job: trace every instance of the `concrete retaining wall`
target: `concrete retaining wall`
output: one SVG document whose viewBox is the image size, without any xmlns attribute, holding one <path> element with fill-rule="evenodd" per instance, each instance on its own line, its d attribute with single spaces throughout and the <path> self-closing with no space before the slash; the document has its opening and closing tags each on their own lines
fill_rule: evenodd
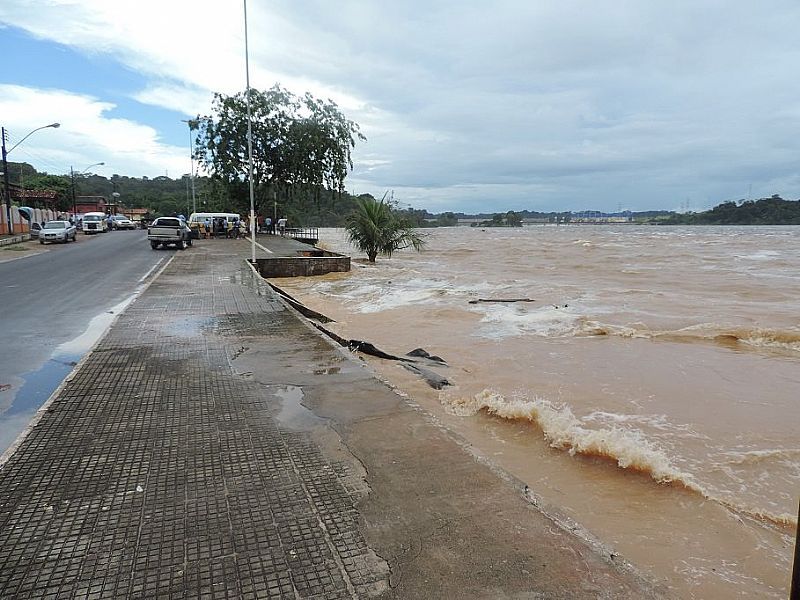
<svg viewBox="0 0 800 600">
<path fill-rule="evenodd" d="M 266 278 L 292 277 L 303 276 L 316 276 L 334 272 L 350 272 L 350 257 L 322 250 L 298 251 L 297 256 L 289 257 L 261 258 L 255 259 L 260 274 Z"/>
</svg>

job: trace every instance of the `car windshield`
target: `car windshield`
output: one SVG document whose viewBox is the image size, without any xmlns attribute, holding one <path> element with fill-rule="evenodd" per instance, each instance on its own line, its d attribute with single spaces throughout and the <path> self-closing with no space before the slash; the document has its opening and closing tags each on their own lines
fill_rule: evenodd
<svg viewBox="0 0 800 600">
<path fill-rule="evenodd" d="M 45 229 L 62 229 L 66 228 L 67 224 L 66 222 L 60 221 L 53 221 L 45 224 Z"/>
<path fill-rule="evenodd" d="M 101 217 L 100 217 L 96 215 L 86 215 L 83 220 L 86 221 L 90 221 L 92 222 L 101 220 Z"/>
<path fill-rule="evenodd" d="M 180 219 L 174 218 L 165 218 L 167 219 L 162 218 L 157 220 L 154 224 L 154 226 L 178 227 L 181 225 Z"/>
<path fill-rule="evenodd" d="M 122 215 L 117 215 L 113 217 L 116 220 L 128 220 L 126 216 Z"/>
</svg>

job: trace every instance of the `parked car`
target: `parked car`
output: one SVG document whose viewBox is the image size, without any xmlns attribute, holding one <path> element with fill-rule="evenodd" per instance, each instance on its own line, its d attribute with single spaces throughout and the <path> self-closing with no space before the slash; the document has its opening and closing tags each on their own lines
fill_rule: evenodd
<svg viewBox="0 0 800 600">
<path fill-rule="evenodd" d="M 35 239 L 39 238 L 39 233 L 42 228 L 40 224 L 36 222 L 32 222 L 30 226 L 29 232 L 31 239 Z"/>
<path fill-rule="evenodd" d="M 185 220 L 177 217 L 159 217 L 152 222 L 148 229 L 148 239 L 152 249 L 156 250 L 161 246 L 173 245 L 182 250 L 192 245 L 191 230 L 186 224 Z"/>
<path fill-rule="evenodd" d="M 39 241 L 41 245 L 47 242 L 60 242 L 67 243 L 76 239 L 76 227 L 67 221 L 48 221 L 44 226 L 39 233 Z"/>
<path fill-rule="evenodd" d="M 113 221 L 113 228 L 118 230 L 125 229 L 136 229 L 136 224 L 124 215 L 119 214 L 112 217 Z"/>
</svg>

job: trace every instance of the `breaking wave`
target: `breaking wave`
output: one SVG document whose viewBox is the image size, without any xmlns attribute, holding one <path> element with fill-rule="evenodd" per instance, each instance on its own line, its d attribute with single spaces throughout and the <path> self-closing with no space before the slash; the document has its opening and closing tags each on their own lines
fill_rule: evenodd
<svg viewBox="0 0 800 600">
<path fill-rule="evenodd" d="M 659 340 L 688 343 L 708 343 L 744 349 L 768 350 L 784 352 L 800 352 L 800 330 L 781 330 L 761 328 L 733 328 L 710 323 L 696 325 L 674 330 L 661 330 L 649 329 L 645 324 L 615 325 L 599 322 L 579 313 L 577 308 L 567 304 L 542 307 L 532 311 L 526 311 L 517 307 L 487 307 L 482 322 L 491 325 L 484 333 L 490 337 L 500 337 L 524 335 L 533 335 L 550 338 L 608 336 Z"/>
<path fill-rule="evenodd" d="M 595 429 L 586 427 L 586 422 L 576 417 L 568 406 L 555 404 L 543 398 L 521 398 L 509 400 L 500 394 L 487 389 L 471 397 L 451 397 L 442 399 L 450 411 L 458 416 L 469 416 L 482 412 L 506 419 L 532 422 L 540 428 L 551 447 L 566 451 L 571 455 L 593 456 L 611 460 L 619 467 L 644 473 L 660 484 L 678 485 L 734 512 L 769 523 L 784 526 L 797 526 L 797 518 L 789 514 L 775 515 L 755 507 L 745 506 L 712 493 L 700 484 L 692 474 L 683 471 L 674 464 L 667 454 L 637 431 L 613 426 Z M 743 460 L 759 460 L 765 453 L 758 451 L 743 453 Z M 789 450 L 768 452 L 793 452 Z"/>
<path fill-rule="evenodd" d="M 595 429 L 589 428 L 573 414 L 568 406 L 558 406 L 541 398 L 508 400 L 501 395 L 489 390 L 485 390 L 471 398 L 451 399 L 449 403 L 456 414 L 467 416 L 481 411 L 507 419 L 527 420 L 537 424 L 552 447 L 566 450 L 571 454 L 602 457 L 615 461 L 619 467 L 644 472 L 660 483 L 677 482 L 688 488 L 701 492 L 691 475 L 683 472 L 673 465 L 668 456 L 637 432 L 615 427 Z"/>
</svg>

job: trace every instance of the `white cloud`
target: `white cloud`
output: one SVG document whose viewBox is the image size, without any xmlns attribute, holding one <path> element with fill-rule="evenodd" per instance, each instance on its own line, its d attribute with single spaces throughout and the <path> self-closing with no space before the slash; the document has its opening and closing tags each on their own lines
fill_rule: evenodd
<svg viewBox="0 0 800 600">
<path fill-rule="evenodd" d="M 707 204 L 738 196 L 746 186 L 796 197 L 800 190 L 793 163 L 800 146 L 791 133 L 800 125 L 800 82 L 792 77 L 800 55 L 793 41 L 800 8 L 793 0 L 775 0 L 768 10 L 751 3 L 679 0 L 658 4 L 630 0 L 539 2 L 500 0 L 492 4 L 443 0 L 384 3 L 338 0 L 249 2 L 251 83 L 263 89 L 278 81 L 291 90 L 334 99 L 370 138 L 355 149 L 356 170 L 349 185 L 358 191 L 395 189 L 423 207 L 447 209 L 495 205 L 499 208 L 566 209 L 594 202 L 599 209 L 672 207 L 691 194 Z M 137 101 L 192 114 L 209 112 L 211 92 L 233 93 L 244 88 L 242 0 L 118 0 L 3 0 L 0 21 L 84 52 L 110 56 L 149 79 L 149 84 L 134 96 Z M 123 125 L 104 115 L 110 108 L 99 99 L 82 98 L 78 104 L 92 123 L 77 140 L 107 150 Z M 126 160 L 160 164 L 171 152 L 148 127 L 127 123 L 154 154 L 131 152 Z"/>
<path fill-rule="evenodd" d="M 37 89 L 19 86 L 0 84 L 0 114 L 13 115 L 14 128 L 10 133 L 10 147 L 22 139 L 29 131 L 52 122 L 58 122 L 62 125 L 57 129 L 46 129 L 35 133 L 9 155 L 9 161 L 41 163 L 48 172 L 59 174 L 68 173 L 71 166 L 78 170 L 96 162 L 105 162 L 105 166 L 93 167 L 91 171 L 108 176 L 115 173 L 136 176 L 154 176 L 168 173 L 174 178 L 189 170 L 187 151 L 183 148 L 163 143 L 157 131 L 151 127 L 123 119 L 107 117 L 106 113 L 115 107 L 111 104 L 89 97 L 58 90 Z"/>
</svg>

